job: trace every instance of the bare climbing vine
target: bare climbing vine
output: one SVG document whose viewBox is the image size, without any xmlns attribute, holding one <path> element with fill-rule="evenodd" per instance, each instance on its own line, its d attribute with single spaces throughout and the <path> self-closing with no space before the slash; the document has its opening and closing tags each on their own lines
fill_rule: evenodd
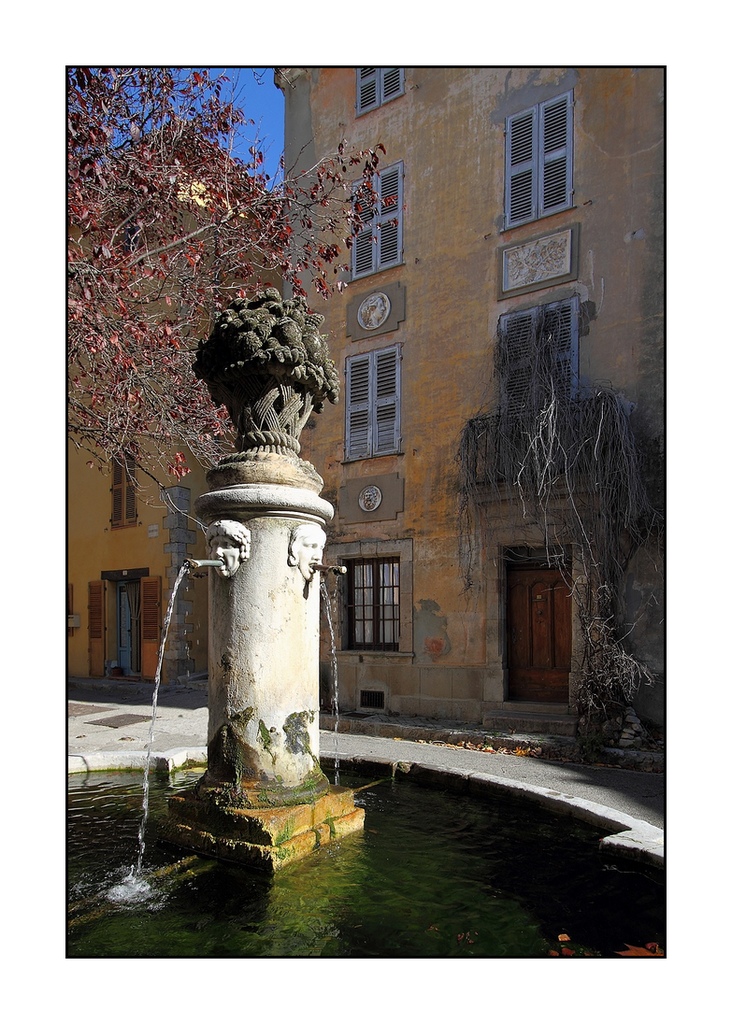
<svg viewBox="0 0 732 1024">
<path fill-rule="evenodd" d="M 541 529 L 548 562 L 561 570 L 572 593 L 582 631 L 583 659 L 575 694 L 583 726 L 589 733 L 612 714 L 630 704 L 641 683 L 653 683 L 653 673 L 626 649 L 621 621 L 621 586 L 630 559 L 639 548 L 661 538 L 662 518 L 650 499 L 646 482 L 650 452 L 642 452 L 630 426 L 630 404 L 610 386 L 594 385 L 573 398 L 573 390 L 557 372 L 561 354 L 553 330 L 540 327 L 530 337 L 521 339 L 526 368 L 519 394 L 508 387 L 511 353 L 504 337 L 496 345 L 496 372 L 501 391 L 497 412 L 477 415 L 466 423 L 459 442 L 460 488 L 459 522 L 461 571 L 466 589 L 472 586 L 480 551 L 490 544 L 491 531 L 506 510 L 525 526 Z"/>
</svg>

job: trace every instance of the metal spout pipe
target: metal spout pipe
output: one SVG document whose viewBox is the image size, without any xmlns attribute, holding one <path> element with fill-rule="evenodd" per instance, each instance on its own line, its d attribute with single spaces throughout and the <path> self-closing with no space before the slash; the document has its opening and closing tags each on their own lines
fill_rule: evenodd
<svg viewBox="0 0 732 1024">
<path fill-rule="evenodd" d="M 311 569 L 324 573 L 331 572 L 342 575 L 347 573 L 347 567 L 339 565 L 327 565 L 319 563 L 311 563 Z"/>
<path fill-rule="evenodd" d="M 192 569 L 204 567 L 213 567 L 222 568 L 224 565 L 224 561 L 220 559 L 198 559 L 188 558 L 185 564 L 192 568 Z"/>
</svg>

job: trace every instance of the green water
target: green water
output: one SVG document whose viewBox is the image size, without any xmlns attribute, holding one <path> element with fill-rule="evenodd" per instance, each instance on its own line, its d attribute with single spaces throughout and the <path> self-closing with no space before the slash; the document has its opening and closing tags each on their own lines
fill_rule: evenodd
<svg viewBox="0 0 732 1024">
<path fill-rule="evenodd" d="M 664 944 L 664 888 L 660 877 L 627 867 L 609 866 L 599 853 L 597 830 L 502 796 L 483 801 L 420 788 L 401 776 L 359 792 L 357 802 L 367 810 L 365 832 L 319 851 L 273 878 L 239 867 L 187 856 L 185 870 L 165 874 L 162 870 L 186 856 L 156 843 L 156 822 L 165 811 L 166 795 L 191 786 L 198 775 L 184 772 L 170 786 L 152 779 L 145 861 L 149 890 L 134 904 L 109 898 L 136 862 L 142 788 L 139 774 L 121 772 L 70 778 L 67 870 L 69 889 L 70 921 L 67 956 L 82 957 L 545 957 L 559 947 L 558 934 L 567 933 L 574 948 L 609 958 L 628 945 Z M 341 785 L 356 785 L 365 781 L 340 776 Z"/>
</svg>

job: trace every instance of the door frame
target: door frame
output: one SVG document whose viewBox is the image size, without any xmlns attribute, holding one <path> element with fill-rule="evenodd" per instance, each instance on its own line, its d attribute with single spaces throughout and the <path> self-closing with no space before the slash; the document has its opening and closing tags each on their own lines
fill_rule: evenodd
<svg viewBox="0 0 732 1024">
<path fill-rule="evenodd" d="M 571 596 L 572 575 L 571 558 L 562 548 L 548 552 L 527 548 L 505 548 L 503 554 L 503 576 L 505 701 L 513 703 L 543 703 L 569 706 L 572 689 L 573 648 L 575 635 L 574 606 Z M 512 620 L 512 603 L 510 590 L 523 573 L 534 574 L 545 574 L 552 592 L 545 608 L 538 608 L 539 596 L 534 600 L 527 594 L 525 599 L 531 601 L 525 610 L 526 653 L 531 660 L 540 651 L 546 660 L 545 664 L 521 666 L 524 670 L 517 679 L 516 667 L 512 665 L 512 630 L 516 627 Z M 550 617 L 548 625 L 550 632 L 546 637 L 541 652 L 542 637 L 533 630 L 540 630 L 547 611 Z M 558 583 L 562 600 L 567 599 L 568 607 L 555 605 Z M 556 617 L 559 609 L 562 613 L 561 618 Z"/>
</svg>

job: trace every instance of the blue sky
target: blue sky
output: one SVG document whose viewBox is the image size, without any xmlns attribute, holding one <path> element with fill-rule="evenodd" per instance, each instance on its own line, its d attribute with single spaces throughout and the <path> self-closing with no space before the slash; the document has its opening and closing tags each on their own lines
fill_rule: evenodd
<svg viewBox="0 0 732 1024">
<path fill-rule="evenodd" d="M 236 102 L 254 123 L 248 130 L 250 134 L 247 141 L 252 144 L 258 141 L 260 149 L 265 153 L 265 171 L 274 179 L 277 173 L 278 166 L 284 143 L 284 98 L 282 92 L 273 83 L 274 68 L 224 67 L 210 69 L 212 74 L 225 73 L 231 81 Z"/>
</svg>

